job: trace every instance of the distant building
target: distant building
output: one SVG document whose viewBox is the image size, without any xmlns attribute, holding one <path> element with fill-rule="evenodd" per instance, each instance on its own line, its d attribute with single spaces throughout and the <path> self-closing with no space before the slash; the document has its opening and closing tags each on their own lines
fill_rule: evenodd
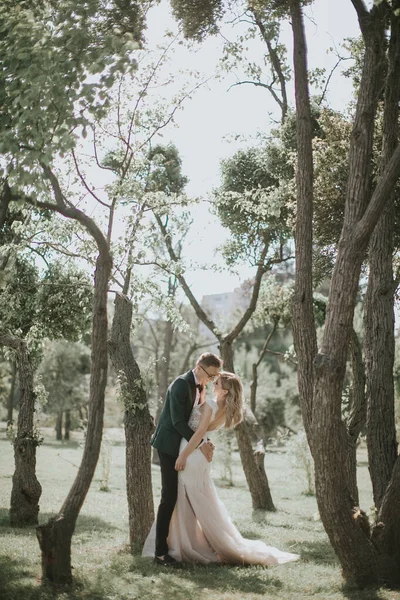
<svg viewBox="0 0 400 600">
<path fill-rule="evenodd" d="M 247 308 L 249 304 L 252 291 L 253 283 L 248 280 L 239 287 L 230 292 L 226 292 L 218 294 L 209 294 L 202 297 L 201 306 L 209 317 L 215 322 L 217 326 L 224 330 L 230 330 L 240 317 Z M 205 339 L 215 340 L 215 338 L 204 324 L 201 322 L 199 326 L 199 332 Z"/>
</svg>

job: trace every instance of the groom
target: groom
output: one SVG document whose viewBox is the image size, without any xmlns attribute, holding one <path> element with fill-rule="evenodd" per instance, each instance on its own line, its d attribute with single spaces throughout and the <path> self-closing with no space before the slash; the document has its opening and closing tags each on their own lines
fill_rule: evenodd
<svg viewBox="0 0 400 600">
<path fill-rule="evenodd" d="M 155 563 L 165 566 L 173 566 L 177 564 L 174 558 L 169 555 L 167 540 L 170 522 L 177 498 L 178 488 L 178 474 L 175 468 L 175 463 L 179 453 L 180 441 L 184 437 L 188 442 L 195 432 L 187 425 L 193 407 L 198 404 L 201 392 L 206 385 L 217 377 L 222 367 L 222 359 L 211 353 L 204 353 L 198 359 L 195 368 L 180 376 L 169 386 L 160 419 L 151 441 L 152 446 L 158 450 L 160 462 L 162 486 L 161 491 L 161 498 L 156 521 L 156 532 Z M 199 446 L 206 459 L 211 463 L 213 452 L 213 444 L 203 439 Z"/>
</svg>

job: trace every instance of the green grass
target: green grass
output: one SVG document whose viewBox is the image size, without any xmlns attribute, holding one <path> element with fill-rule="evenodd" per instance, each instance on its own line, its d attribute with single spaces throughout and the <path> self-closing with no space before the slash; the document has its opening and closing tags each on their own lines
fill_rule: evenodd
<svg viewBox="0 0 400 600">
<path fill-rule="evenodd" d="M 12 529 L 7 521 L 13 469 L 13 450 L 2 429 L 0 436 L 0 600 L 144 600 L 148 598 L 159 600 L 319 600 L 400 600 L 400 593 L 382 589 L 362 591 L 346 587 L 340 573 L 340 568 L 318 517 L 315 498 L 301 494 L 301 486 L 283 448 L 266 454 L 266 467 L 277 512 L 254 514 L 238 456 L 234 455 L 234 487 L 224 487 L 220 480 L 222 468 L 218 461 L 218 446 L 213 467 L 219 493 L 241 533 L 249 538 L 262 539 L 269 544 L 301 555 L 301 561 L 277 567 L 186 566 L 174 571 L 161 570 L 146 559 L 132 556 L 128 550 L 128 515 L 125 488 L 124 448 L 122 444 L 113 445 L 110 492 L 100 492 L 101 473 L 98 469 L 79 518 L 72 545 L 72 563 L 74 567 L 74 586 L 67 590 L 56 590 L 41 585 L 39 548 L 33 528 Z M 67 443 L 55 442 L 45 431 L 45 442 L 37 451 L 37 474 L 43 488 L 40 506 L 40 522 L 44 522 L 59 509 L 76 474 L 83 450 L 77 441 Z M 362 506 L 368 509 L 372 502 L 365 453 L 360 452 L 359 478 Z M 157 507 L 159 493 L 159 470 L 153 466 L 155 503 Z"/>
</svg>

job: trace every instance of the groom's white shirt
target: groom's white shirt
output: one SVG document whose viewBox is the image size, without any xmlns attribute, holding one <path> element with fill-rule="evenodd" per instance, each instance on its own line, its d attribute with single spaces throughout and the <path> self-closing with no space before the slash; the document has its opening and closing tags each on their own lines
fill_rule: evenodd
<svg viewBox="0 0 400 600">
<path fill-rule="evenodd" d="M 194 407 L 198 405 L 200 400 L 200 392 L 198 388 L 196 387 L 196 395 L 195 400 L 193 406 Z M 192 371 L 196 386 L 199 384 L 199 382 L 193 369 Z"/>
<path fill-rule="evenodd" d="M 200 398 L 200 392 L 198 388 L 196 387 L 196 395 L 195 400 L 193 405 L 193 409 L 195 407 L 199 404 Z M 197 386 L 199 383 L 199 382 L 193 369 L 192 372 L 194 377 L 195 383 Z M 197 447 L 198 448 L 200 448 L 205 442 L 208 438 L 204 439 L 203 439 Z"/>
</svg>

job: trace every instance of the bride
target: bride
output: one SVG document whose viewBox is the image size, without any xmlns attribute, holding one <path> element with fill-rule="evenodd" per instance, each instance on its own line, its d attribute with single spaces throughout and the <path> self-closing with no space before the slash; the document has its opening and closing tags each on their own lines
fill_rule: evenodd
<svg viewBox="0 0 400 600">
<path fill-rule="evenodd" d="M 188 442 L 183 437 L 180 446 L 180 453 L 174 466 L 178 473 L 178 497 L 170 525 L 168 539 L 169 555 L 179 562 L 198 563 L 222 563 L 246 565 L 273 565 L 298 560 L 299 555 L 281 551 L 260 541 L 244 539 L 232 522 L 225 506 L 219 498 L 211 476 L 211 463 L 207 461 L 198 446 L 207 433 L 223 427 L 233 427 L 242 421 L 243 415 L 241 382 L 235 374 L 227 372 L 221 372 L 214 384 L 215 400 L 205 400 L 205 392 L 201 392 L 200 403 L 193 408 L 188 424 L 195 433 Z M 154 556 L 154 526 L 146 541 L 143 556 Z"/>
</svg>

